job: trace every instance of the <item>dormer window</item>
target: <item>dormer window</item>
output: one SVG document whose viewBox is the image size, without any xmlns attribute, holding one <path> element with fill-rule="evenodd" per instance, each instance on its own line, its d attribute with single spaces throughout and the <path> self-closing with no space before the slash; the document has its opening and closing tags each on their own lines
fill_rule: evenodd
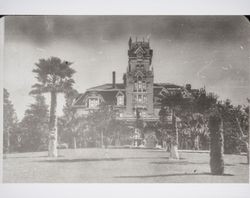
<svg viewBox="0 0 250 198">
<path fill-rule="evenodd" d="M 118 96 L 117 99 L 117 105 L 119 106 L 123 106 L 124 104 L 124 96 Z"/>
<path fill-rule="evenodd" d="M 91 108 L 97 108 L 99 104 L 99 99 L 97 98 L 89 98 L 88 101 L 88 107 Z"/>
<path fill-rule="evenodd" d="M 138 57 L 142 57 L 143 55 L 143 54 L 140 50 L 137 54 Z"/>
<path fill-rule="evenodd" d="M 122 92 L 118 92 L 117 96 L 116 94 L 117 102 L 117 106 L 124 106 L 124 94 Z"/>
<path fill-rule="evenodd" d="M 146 52 L 141 48 L 143 47 L 139 47 L 135 52 L 135 53 L 138 58 L 142 58 L 144 53 Z"/>
</svg>

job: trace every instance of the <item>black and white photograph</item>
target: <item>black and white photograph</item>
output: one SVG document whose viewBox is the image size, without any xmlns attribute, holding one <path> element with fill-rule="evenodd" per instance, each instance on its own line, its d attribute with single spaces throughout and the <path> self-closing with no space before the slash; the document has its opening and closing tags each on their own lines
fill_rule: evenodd
<svg viewBox="0 0 250 198">
<path fill-rule="evenodd" d="M 28 15 L 4 16 L 3 99 L 3 164 L 2 179 L 3 183 L 218 183 L 249 183 L 249 127 L 250 79 L 250 22 L 248 17 L 241 15 L 228 16 L 208 15 L 192 16 L 188 15 Z"/>
</svg>

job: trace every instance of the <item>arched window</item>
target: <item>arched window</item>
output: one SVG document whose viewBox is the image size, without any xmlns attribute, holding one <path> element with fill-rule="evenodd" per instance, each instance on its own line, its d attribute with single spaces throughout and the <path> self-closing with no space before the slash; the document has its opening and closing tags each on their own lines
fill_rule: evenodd
<svg viewBox="0 0 250 198">
<path fill-rule="evenodd" d="M 117 105 L 119 106 L 123 106 L 124 104 L 124 96 L 123 95 L 119 95 L 118 97 L 117 95 Z"/>
<path fill-rule="evenodd" d="M 124 104 L 124 94 L 120 91 L 119 91 L 116 96 L 117 102 L 117 106 L 123 106 Z"/>
</svg>

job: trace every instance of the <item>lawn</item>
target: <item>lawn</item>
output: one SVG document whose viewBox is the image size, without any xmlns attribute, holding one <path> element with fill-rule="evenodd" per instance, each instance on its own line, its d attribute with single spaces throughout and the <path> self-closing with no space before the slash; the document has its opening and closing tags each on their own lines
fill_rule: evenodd
<svg viewBox="0 0 250 198">
<path fill-rule="evenodd" d="M 246 156 L 236 155 L 225 155 L 225 175 L 221 176 L 214 176 L 209 174 L 210 170 L 209 163 L 209 152 L 180 152 L 181 160 L 173 160 L 168 158 L 169 153 L 161 150 L 145 149 L 87 149 L 65 150 L 59 150 L 60 157 L 53 159 L 47 157 L 47 152 L 22 153 L 16 154 L 8 154 L 3 161 L 3 182 L 11 183 L 16 182 L 22 183 L 37 182 L 59 183 L 61 182 L 66 183 L 70 182 L 74 183 L 79 182 L 86 183 L 90 182 L 99 183 L 107 182 L 118 183 L 151 183 L 153 182 L 180 183 L 244 183 L 249 182 L 249 167 L 246 163 Z"/>
</svg>

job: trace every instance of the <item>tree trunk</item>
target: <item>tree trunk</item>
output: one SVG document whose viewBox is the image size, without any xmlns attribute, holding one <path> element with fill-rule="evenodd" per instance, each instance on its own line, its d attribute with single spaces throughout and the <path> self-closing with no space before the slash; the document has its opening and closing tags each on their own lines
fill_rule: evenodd
<svg viewBox="0 0 250 198">
<path fill-rule="evenodd" d="M 76 142 L 76 138 L 77 137 L 73 136 L 73 149 L 76 149 L 77 147 Z"/>
<path fill-rule="evenodd" d="M 199 150 L 199 139 L 200 139 L 199 135 L 196 135 L 195 137 L 194 144 L 195 150 Z"/>
<path fill-rule="evenodd" d="M 170 153 L 170 158 L 175 159 L 179 159 L 178 146 L 178 131 L 176 117 L 174 111 L 173 112 L 173 116 L 172 120 L 173 124 L 172 131 L 173 129 L 173 136 L 171 138 Z"/>
<path fill-rule="evenodd" d="M 247 153 L 247 164 L 249 164 L 249 159 L 250 155 L 249 150 L 249 143 L 247 141 L 246 145 Z"/>
<path fill-rule="evenodd" d="M 104 148 L 104 141 L 103 130 L 101 130 L 101 148 Z"/>
<path fill-rule="evenodd" d="M 48 153 L 49 157 L 56 157 L 58 156 L 57 145 L 57 122 L 56 113 L 57 101 L 57 97 L 56 92 L 51 92 L 51 97 L 50 114 L 49 131 L 49 142 Z"/>
<path fill-rule="evenodd" d="M 7 133 L 7 153 L 10 153 L 10 131 L 9 133 L 10 130 L 8 126 Z"/>
<path fill-rule="evenodd" d="M 216 175 L 222 175 L 224 174 L 224 170 L 223 147 L 224 143 L 223 136 L 223 128 L 222 121 L 219 115 L 214 114 L 209 117 L 209 121 L 210 139 L 210 164 L 211 174 Z"/>
<path fill-rule="evenodd" d="M 171 144 L 170 154 L 170 158 L 173 159 L 179 159 L 178 146 L 173 144 Z"/>
</svg>

